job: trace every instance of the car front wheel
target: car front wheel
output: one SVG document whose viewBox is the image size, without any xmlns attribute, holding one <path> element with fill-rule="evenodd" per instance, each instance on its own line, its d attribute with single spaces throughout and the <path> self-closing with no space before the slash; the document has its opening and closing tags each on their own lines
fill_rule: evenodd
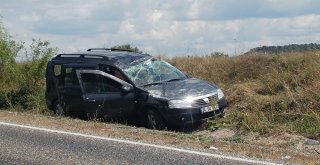
<svg viewBox="0 0 320 165">
<path fill-rule="evenodd" d="M 147 127 L 151 129 L 155 129 L 162 130 L 166 128 L 166 126 L 164 121 L 162 117 L 157 111 L 153 110 L 148 110 L 147 113 Z"/>
</svg>

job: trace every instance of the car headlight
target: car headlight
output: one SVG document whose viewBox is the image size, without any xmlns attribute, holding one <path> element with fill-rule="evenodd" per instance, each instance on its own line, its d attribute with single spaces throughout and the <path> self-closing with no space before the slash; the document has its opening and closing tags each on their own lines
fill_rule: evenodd
<svg viewBox="0 0 320 165">
<path fill-rule="evenodd" d="M 219 100 L 223 98 L 224 96 L 224 94 L 222 90 L 220 89 L 218 89 L 217 92 L 218 98 Z"/>
<path fill-rule="evenodd" d="M 181 100 L 171 100 L 168 102 L 169 108 L 191 108 L 192 106 L 192 104 L 194 100 L 192 97 L 188 97 L 188 98 Z"/>
</svg>

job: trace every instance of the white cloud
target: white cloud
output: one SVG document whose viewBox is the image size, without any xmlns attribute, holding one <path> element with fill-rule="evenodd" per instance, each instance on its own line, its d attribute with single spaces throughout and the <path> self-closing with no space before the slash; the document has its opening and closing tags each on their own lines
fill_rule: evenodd
<svg viewBox="0 0 320 165">
<path fill-rule="evenodd" d="M 120 24 L 119 31 L 119 33 L 125 35 L 131 35 L 135 33 L 135 29 L 134 31 L 135 26 L 131 23 L 129 22 L 131 21 L 126 20 L 124 21 Z"/>
<path fill-rule="evenodd" d="M 165 53 L 169 55 L 182 54 L 194 54 L 208 53 L 212 51 L 223 51 L 227 53 L 242 52 L 257 46 L 268 45 L 278 45 L 298 43 L 320 42 L 320 12 L 318 8 L 320 1 L 312 0 L 301 1 L 297 0 L 266 0 L 262 1 L 250 0 L 223 0 L 197 0 L 156 1 L 140 0 L 136 1 L 124 0 L 97 0 L 93 1 L 77 0 L 64 1 L 60 0 L 30 0 L 26 2 L 15 0 L 2 0 L 0 11 L 3 16 L 3 21 L 10 33 L 19 40 L 26 41 L 32 38 L 39 38 L 50 41 L 53 45 L 59 47 L 61 51 L 69 51 L 84 50 L 89 47 L 112 46 L 119 44 L 130 43 L 152 54 Z"/>
<path fill-rule="evenodd" d="M 292 23 L 292 27 L 302 29 L 319 28 L 320 28 L 320 15 L 304 15 L 306 16 L 301 16 L 293 18 Z"/>
<path fill-rule="evenodd" d="M 298 10 L 302 10 L 309 6 L 312 1 L 312 0 L 297 1 L 289 0 L 267 0 L 268 4 L 269 5 L 276 10 L 281 11 L 287 11 Z"/>
<path fill-rule="evenodd" d="M 154 22 L 159 22 L 159 21 L 163 15 L 163 12 L 162 12 L 158 10 L 154 10 L 149 16 L 150 21 L 156 23 Z"/>
<path fill-rule="evenodd" d="M 40 21 L 40 16 L 37 14 L 33 12 L 31 15 L 24 15 L 20 16 L 20 20 L 22 21 L 31 22 L 36 22 Z"/>
<path fill-rule="evenodd" d="M 188 12 L 187 11 L 187 15 L 188 15 L 190 19 L 197 19 L 199 16 L 199 5 L 197 1 L 194 1 L 191 5 L 191 6 Z"/>
</svg>

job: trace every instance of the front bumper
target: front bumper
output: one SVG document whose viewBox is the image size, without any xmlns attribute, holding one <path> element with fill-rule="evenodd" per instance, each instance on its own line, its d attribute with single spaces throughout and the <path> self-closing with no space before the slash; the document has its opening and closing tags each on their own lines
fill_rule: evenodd
<svg viewBox="0 0 320 165">
<path fill-rule="evenodd" d="M 180 108 L 168 109 L 161 111 L 166 113 L 163 114 L 165 120 L 168 125 L 176 126 L 189 124 L 196 123 L 202 120 L 213 116 L 217 116 L 223 114 L 224 112 L 224 110 L 227 105 L 225 98 L 222 98 L 222 99 L 218 101 L 219 109 L 217 110 L 205 113 L 201 113 L 201 108 L 210 105 L 205 105 L 201 107 L 191 108 Z"/>
</svg>

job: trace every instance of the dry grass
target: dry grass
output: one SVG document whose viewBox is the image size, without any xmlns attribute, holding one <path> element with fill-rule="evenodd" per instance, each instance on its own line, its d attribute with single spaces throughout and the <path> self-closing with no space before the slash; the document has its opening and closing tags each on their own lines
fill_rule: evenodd
<svg viewBox="0 0 320 165">
<path fill-rule="evenodd" d="M 225 92 L 229 105 L 228 109 L 230 118 L 219 121 L 227 123 L 225 125 L 240 129 L 246 131 L 251 131 L 258 132 L 262 134 L 273 134 L 285 131 L 296 133 L 312 138 L 320 139 L 320 52 L 307 52 L 305 53 L 291 53 L 274 55 L 270 54 L 260 55 L 243 55 L 232 57 L 197 56 L 181 57 L 175 57 L 169 60 L 169 62 L 192 76 L 204 79 L 219 85 Z"/>
</svg>

